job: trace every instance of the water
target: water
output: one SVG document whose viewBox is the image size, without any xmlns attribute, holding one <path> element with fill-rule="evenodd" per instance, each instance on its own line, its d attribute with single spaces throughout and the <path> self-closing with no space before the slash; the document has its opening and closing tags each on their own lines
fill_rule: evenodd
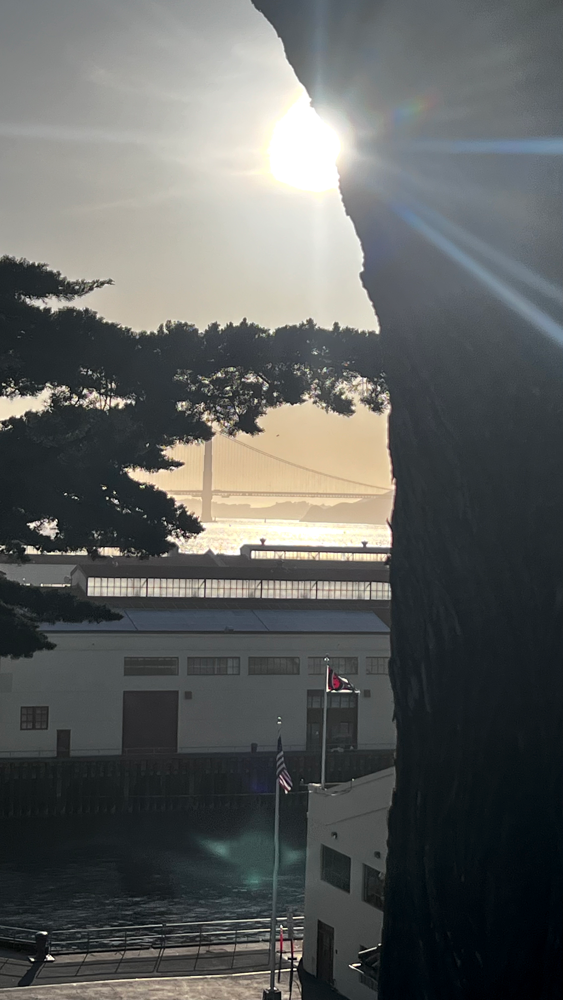
<svg viewBox="0 0 563 1000">
<path fill-rule="evenodd" d="M 390 546 L 390 531 L 386 525 L 343 523 L 305 522 L 285 520 L 281 521 L 236 519 L 230 520 L 221 519 L 205 525 L 205 531 L 182 547 L 186 552 L 203 552 L 211 548 L 214 552 L 237 553 L 243 544 L 259 544 L 262 537 L 269 544 L 340 546 L 360 546 L 363 541 L 367 541 L 370 546 Z"/>
<path fill-rule="evenodd" d="M 68 818 L 5 822 L 0 837 L 0 923 L 37 928 L 88 927 L 182 921 L 265 917 L 269 915 L 273 855 L 272 836 L 273 816 L 265 809 L 241 814 L 218 810 L 199 817 L 175 814 Z M 303 907 L 306 823 L 304 815 L 293 810 L 282 822 L 279 911 L 291 906 L 299 913 Z"/>
</svg>

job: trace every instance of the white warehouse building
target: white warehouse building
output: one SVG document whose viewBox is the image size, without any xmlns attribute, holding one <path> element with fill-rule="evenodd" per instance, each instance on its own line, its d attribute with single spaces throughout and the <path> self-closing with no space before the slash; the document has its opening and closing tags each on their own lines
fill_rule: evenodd
<svg viewBox="0 0 563 1000">
<path fill-rule="evenodd" d="M 78 595 L 109 604 L 124 616 L 118 622 L 59 624 L 44 626 L 57 648 L 26 659 L 0 661 L 0 757 L 147 755 L 187 753 L 234 753 L 274 749 L 277 716 L 282 716 L 286 749 L 311 752 L 320 748 L 325 655 L 331 657 L 333 668 L 351 680 L 359 694 L 329 694 L 328 743 L 331 750 L 392 750 L 395 744 L 392 696 L 389 680 L 388 569 L 381 550 L 357 549 L 314 550 L 274 550 L 261 546 L 224 558 L 213 554 L 145 560 L 120 559 L 75 562 L 69 576 Z M 48 585 L 48 557 L 41 557 L 25 568 L 28 579 L 40 570 Z M 54 584 L 59 585 L 63 557 L 53 560 Z M 64 556 L 64 574 L 69 572 L 69 558 Z"/>
</svg>

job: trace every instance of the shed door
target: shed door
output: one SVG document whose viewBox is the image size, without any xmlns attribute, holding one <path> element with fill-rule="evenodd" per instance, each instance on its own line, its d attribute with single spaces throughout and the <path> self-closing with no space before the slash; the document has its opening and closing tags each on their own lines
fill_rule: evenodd
<svg viewBox="0 0 563 1000">
<path fill-rule="evenodd" d="M 334 979 L 333 972 L 334 944 L 334 929 L 331 925 L 326 924 L 319 920 L 317 932 L 317 978 L 327 983 L 332 984 Z"/>
<path fill-rule="evenodd" d="M 132 754 L 177 753 L 178 714 L 178 691 L 125 691 L 123 697 L 123 754 Z"/>
</svg>

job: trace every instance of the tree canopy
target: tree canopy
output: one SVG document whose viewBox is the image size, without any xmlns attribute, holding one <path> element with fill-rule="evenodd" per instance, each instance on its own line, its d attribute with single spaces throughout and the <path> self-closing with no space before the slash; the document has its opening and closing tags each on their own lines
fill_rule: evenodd
<svg viewBox="0 0 563 1000">
<path fill-rule="evenodd" d="M 0 573 L 0 656 L 29 657 L 39 650 L 51 650 L 56 647 L 38 627 L 43 623 L 54 623 L 58 621 L 75 622 L 87 621 L 96 622 L 118 620 L 123 616 L 102 605 L 97 605 L 90 601 L 77 598 L 74 594 L 55 588 L 43 589 L 39 587 L 24 585 L 6 578 L 4 574 Z"/>
<path fill-rule="evenodd" d="M 270 331 L 244 319 L 238 324 L 213 324 L 203 331 L 188 322 L 168 321 L 155 331 L 139 332 L 102 318 L 93 310 L 69 304 L 110 281 L 71 280 L 41 264 L 6 256 L 0 259 L 0 398 L 38 398 L 41 406 L 0 422 L 0 553 L 9 559 L 25 560 L 28 548 L 43 552 L 85 551 L 95 558 L 103 547 L 142 557 L 165 554 L 176 543 L 203 530 L 197 518 L 164 492 L 135 478 L 135 470 L 154 472 L 179 465 L 166 452 L 173 444 L 206 441 L 217 430 L 228 434 L 261 432 L 258 421 L 270 408 L 309 401 L 325 409 L 349 416 L 359 400 L 378 413 L 386 406 L 387 394 L 377 333 L 336 326 L 320 329 L 312 320 Z M 24 603 L 26 621 L 35 611 Z"/>
</svg>

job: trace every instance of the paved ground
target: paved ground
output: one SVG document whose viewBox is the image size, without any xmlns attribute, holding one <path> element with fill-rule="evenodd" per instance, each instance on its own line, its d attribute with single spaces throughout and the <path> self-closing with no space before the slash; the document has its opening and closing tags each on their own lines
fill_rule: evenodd
<svg viewBox="0 0 563 1000">
<path fill-rule="evenodd" d="M 262 984 L 267 976 L 268 952 L 262 943 L 237 946 L 236 953 L 232 947 L 215 945 L 199 951 L 190 948 L 158 950 L 154 949 L 108 953 L 58 955 L 55 961 L 38 965 L 30 964 L 26 954 L 7 950 L 0 950 L 0 997 L 16 988 L 27 987 L 27 997 L 40 996 L 54 999 L 71 997 L 104 998 L 151 996 L 147 984 L 155 982 L 155 996 L 168 1000 L 173 997 L 200 998 L 261 996 Z M 144 982 L 145 994 L 132 991 L 134 982 Z M 248 992 L 244 982 L 255 983 L 257 992 Z M 234 994 L 226 981 L 241 985 Z M 128 992 L 119 992 L 126 980 Z M 285 975 L 288 976 L 287 962 L 284 958 Z M 295 997 L 298 983 L 295 975 Z M 300 948 L 295 957 L 300 957 Z"/>
<path fill-rule="evenodd" d="M 26 988 L 25 1000 L 256 1000 L 261 1000 L 263 990 L 269 986 L 269 976 L 265 971 L 255 973 L 203 976 L 196 976 L 123 980 L 118 981 L 56 984 L 39 986 L 34 984 Z M 284 998 L 288 997 L 288 970 L 282 972 L 280 987 Z M 0 997 L 7 1000 L 16 994 L 18 988 L 0 989 Z M 293 998 L 300 999 L 299 982 L 295 974 L 293 989 Z"/>
</svg>

